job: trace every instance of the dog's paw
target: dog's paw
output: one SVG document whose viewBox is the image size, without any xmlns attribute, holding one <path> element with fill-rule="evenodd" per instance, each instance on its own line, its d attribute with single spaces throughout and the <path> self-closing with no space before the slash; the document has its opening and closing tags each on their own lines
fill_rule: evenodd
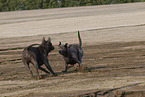
<svg viewBox="0 0 145 97">
<path fill-rule="evenodd" d="M 59 75 L 55 73 L 54 75 L 53 73 L 53 76 L 57 76 Z"/>
<path fill-rule="evenodd" d="M 68 72 L 66 70 L 61 72 L 64 72 L 62 73 Z"/>
</svg>

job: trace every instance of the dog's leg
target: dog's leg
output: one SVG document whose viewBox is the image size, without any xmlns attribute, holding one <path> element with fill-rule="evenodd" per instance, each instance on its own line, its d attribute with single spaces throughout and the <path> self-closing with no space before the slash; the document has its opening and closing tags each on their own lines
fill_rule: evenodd
<svg viewBox="0 0 145 97">
<path fill-rule="evenodd" d="M 82 60 L 81 59 L 78 61 L 79 67 L 82 66 Z"/>
<path fill-rule="evenodd" d="M 65 70 L 61 72 L 67 72 L 68 69 L 74 66 L 74 64 L 70 64 L 72 65 L 70 66 L 69 67 L 67 63 L 65 63 Z"/>
<path fill-rule="evenodd" d="M 81 61 L 82 60 L 74 59 L 76 62 L 77 63 L 79 64 L 79 67 L 82 66 Z"/>
<path fill-rule="evenodd" d="M 28 72 L 29 71 L 31 75 L 31 77 L 34 77 L 32 72 L 29 66 L 29 63 L 27 62 L 23 62 Z"/>
<path fill-rule="evenodd" d="M 45 58 L 44 61 L 44 63 L 47 69 L 55 76 L 56 76 L 56 75 L 52 69 L 47 58 Z"/>
<path fill-rule="evenodd" d="M 38 63 L 33 59 L 32 58 L 32 63 L 36 70 L 38 80 L 40 78 L 38 70 Z"/>
<path fill-rule="evenodd" d="M 48 70 L 55 76 L 56 76 L 56 75 L 52 69 L 49 63 L 46 62 L 45 65 Z"/>
<path fill-rule="evenodd" d="M 68 64 L 66 62 L 65 65 L 65 70 L 62 72 L 67 72 L 68 68 Z"/>
<path fill-rule="evenodd" d="M 68 69 L 75 66 L 73 65 L 75 64 L 71 64 L 71 66 L 68 66 L 68 64 L 65 64 L 65 71 L 62 72 L 67 72 Z"/>
<path fill-rule="evenodd" d="M 41 67 L 38 68 L 46 73 L 50 74 L 48 71 Z"/>
<path fill-rule="evenodd" d="M 70 67 L 69 65 L 67 70 L 72 67 L 74 67 L 74 63 L 73 65 L 72 63 Z"/>
</svg>

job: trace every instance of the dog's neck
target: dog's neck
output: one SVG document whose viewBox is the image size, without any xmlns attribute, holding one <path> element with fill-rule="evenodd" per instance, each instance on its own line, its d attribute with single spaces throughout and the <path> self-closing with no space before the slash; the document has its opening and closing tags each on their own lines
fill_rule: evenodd
<svg viewBox="0 0 145 97">
<path fill-rule="evenodd" d="M 43 53 L 47 56 L 48 56 L 48 54 L 50 51 L 46 49 L 45 48 L 45 47 L 41 45 L 37 48 L 42 49 L 40 50 L 44 52 Z"/>
</svg>

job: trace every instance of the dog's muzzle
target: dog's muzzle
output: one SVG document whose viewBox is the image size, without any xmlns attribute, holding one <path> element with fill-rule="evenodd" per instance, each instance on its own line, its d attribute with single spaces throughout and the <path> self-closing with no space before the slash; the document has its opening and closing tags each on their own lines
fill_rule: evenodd
<svg viewBox="0 0 145 97">
<path fill-rule="evenodd" d="M 59 53 L 62 54 L 62 52 L 63 51 L 59 50 Z"/>
</svg>

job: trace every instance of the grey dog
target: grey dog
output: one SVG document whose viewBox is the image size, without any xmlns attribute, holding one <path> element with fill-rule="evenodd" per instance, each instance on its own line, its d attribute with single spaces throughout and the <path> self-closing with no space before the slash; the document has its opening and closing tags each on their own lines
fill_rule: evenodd
<svg viewBox="0 0 145 97">
<path fill-rule="evenodd" d="M 32 72 L 29 66 L 29 63 L 32 63 L 36 69 L 37 77 L 40 78 L 38 70 L 39 69 L 47 73 L 49 73 L 48 71 L 41 67 L 44 63 L 46 67 L 54 76 L 55 74 L 52 69 L 50 65 L 47 57 L 49 52 L 52 52 L 50 51 L 54 50 L 54 48 L 51 42 L 50 36 L 47 41 L 46 41 L 44 37 L 43 38 L 42 43 L 40 45 L 38 44 L 33 44 L 25 48 L 22 53 L 22 61 L 24 64 L 26 68 L 31 74 L 32 77 L 34 77 Z M 38 47 L 32 47 L 36 45 L 39 45 Z"/>
<path fill-rule="evenodd" d="M 79 31 L 78 30 L 78 34 L 79 44 L 70 44 L 68 47 L 68 43 L 64 44 L 60 44 L 62 43 L 60 41 L 58 47 L 59 45 L 59 53 L 62 55 L 65 62 L 65 70 L 62 72 L 67 72 L 67 71 L 69 68 L 74 66 L 74 64 L 78 63 L 80 68 L 80 65 L 83 65 L 81 64 L 83 55 L 83 51 L 81 45 L 82 47 L 82 43 Z M 70 64 L 70 66 L 67 65 Z"/>
</svg>

